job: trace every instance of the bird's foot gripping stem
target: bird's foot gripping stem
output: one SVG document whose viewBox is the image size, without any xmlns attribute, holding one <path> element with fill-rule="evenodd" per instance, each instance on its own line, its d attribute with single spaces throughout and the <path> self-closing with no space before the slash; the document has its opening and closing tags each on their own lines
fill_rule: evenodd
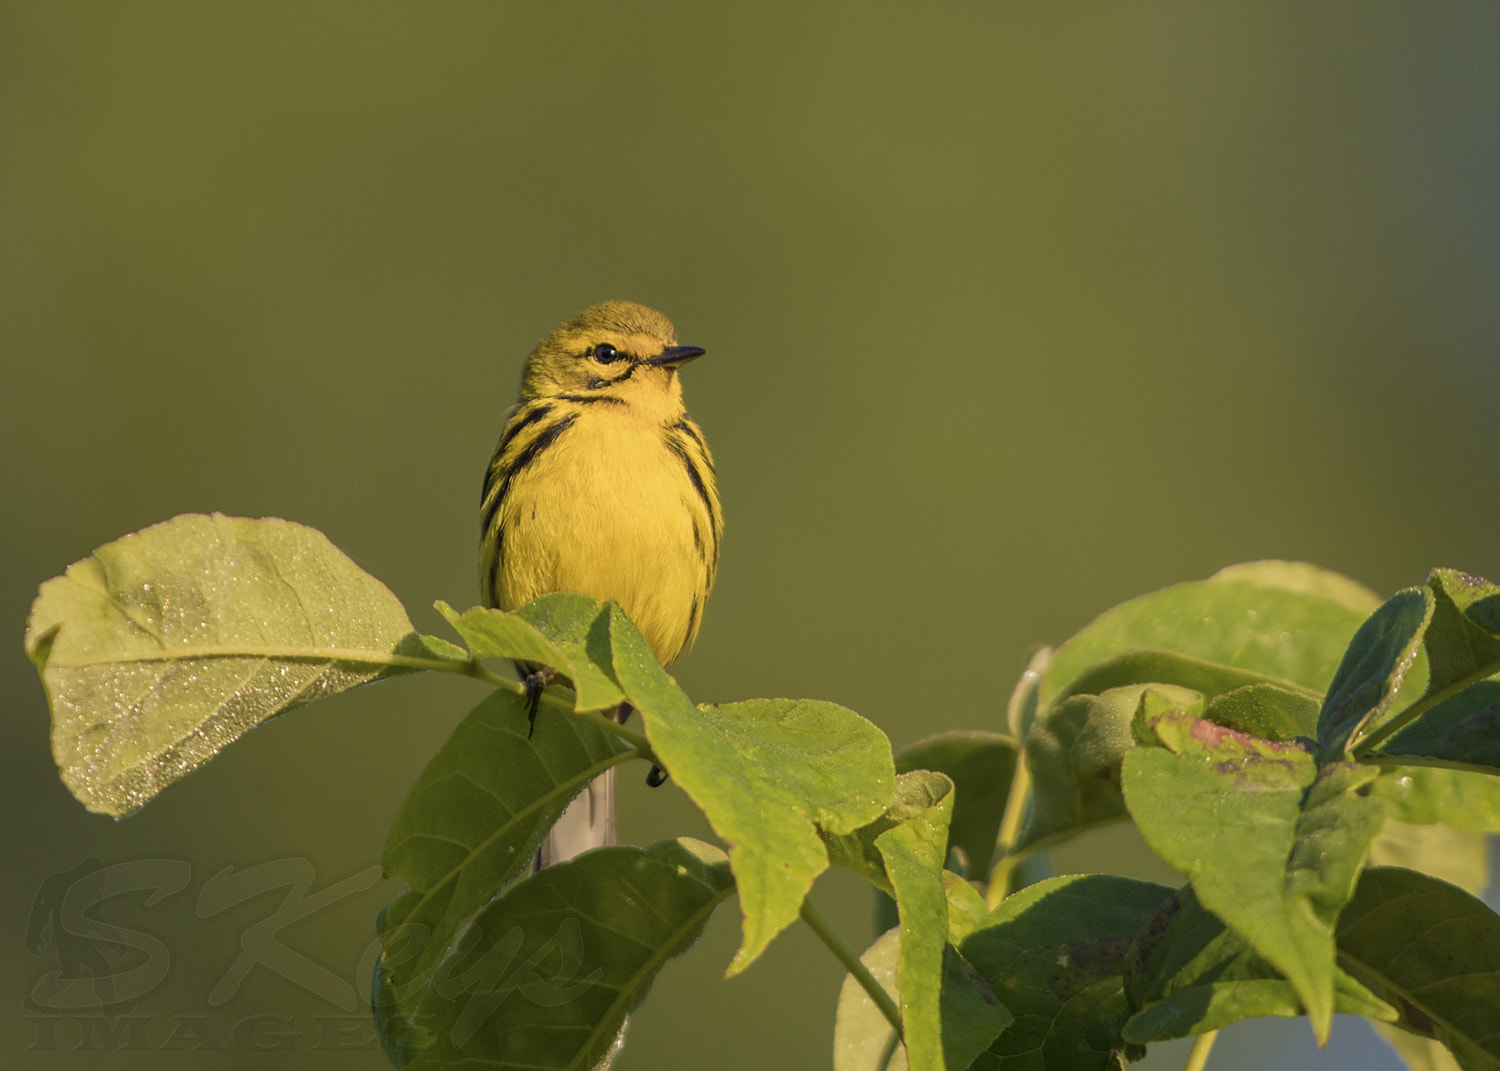
<svg viewBox="0 0 1500 1071">
<path fill-rule="evenodd" d="M 528 740 L 532 736 L 542 694 L 545 689 L 557 676 L 556 670 L 547 666 L 528 666 L 523 671 L 523 683 L 526 698 L 528 721 Z"/>
</svg>

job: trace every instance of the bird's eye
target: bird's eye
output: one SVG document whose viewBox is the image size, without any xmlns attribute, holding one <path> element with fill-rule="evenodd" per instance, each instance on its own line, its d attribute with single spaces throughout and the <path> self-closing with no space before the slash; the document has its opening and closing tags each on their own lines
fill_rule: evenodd
<svg viewBox="0 0 1500 1071">
<path fill-rule="evenodd" d="M 594 360 L 602 364 L 610 364 L 619 359 L 620 355 L 616 348 L 607 344 L 599 344 L 592 349 L 590 353 Z"/>
</svg>

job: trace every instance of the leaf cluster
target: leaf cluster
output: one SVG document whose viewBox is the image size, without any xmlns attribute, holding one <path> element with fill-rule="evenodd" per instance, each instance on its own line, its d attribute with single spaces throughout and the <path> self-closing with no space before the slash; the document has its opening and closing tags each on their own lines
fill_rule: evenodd
<svg viewBox="0 0 1500 1071">
<path fill-rule="evenodd" d="M 1500 1068 L 1500 919 L 1473 895 L 1484 873 L 1484 835 L 1500 818 L 1500 586 L 1446 569 L 1383 603 L 1351 581 L 1307 566 L 1260 562 L 1144 596 L 1108 611 L 1056 650 L 1038 651 L 992 731 L 941 733 L 895 755 L 878 727 L 834 703 L 783 699 L 700 706 L 686 697 L 618 606 L 559 592 L 513 612 L 440 607 L 459 643 L 417 634 L 394 596 L 314 531 L 285 521 L 187 515 L 112 543 L 41 588 L 25 640 L 53 707 L 53 750 L 65 783 L 90 809 L 125 815 L 257 723 L 340 689 L 420 670 L 466 675 L 494 685 L 417 778 L 388 836 L 384 869 L 409 887 L 382 911 L 373 1004 L 387 1053 L 397 1066 L 595 1067 L 608 1060 L 664 962 L 691 946 L 716 906 L 737 894 L 743 935 L 727 974 L 745 970 L 800 917 L 849 968 L 833 1038 L 838 1068 L 1106 1068 L 1140 1056 L 1151 1042 L 1208 1033 L 1243 1017 L 1305 1015 L 1323 1040 L 1337 1011 L 1374 1019 L 1416 1067 L 1442 1047 L 1464 1068 Z M 532 855 L 564 807 L 596 778 L 627 762 L 656 764 L 704 813 L 722 848 L 689 839 L 602 849 L 531 874 Z M 1086 830 L 1124 820 L 1186 881 L 1179 889 L 1095 873 L 1021 884 L 1022 864 Z M 863 874 L 882 899 L 891 930 L 857 957 L 807 900 L 815 879 L 832 864 Z M 496 659 L 545 664 L 557 672 L 532 726 L 522 688 L 489 668 Z"/>
</svg>

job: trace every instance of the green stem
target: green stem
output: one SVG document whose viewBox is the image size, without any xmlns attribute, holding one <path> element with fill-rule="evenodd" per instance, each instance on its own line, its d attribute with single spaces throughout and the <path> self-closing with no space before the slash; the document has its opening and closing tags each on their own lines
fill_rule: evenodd
<svg viewBox="0 0 1500 1071">
<path fill-rule="evenodd" d="M 819 938 L 833 953 L 876 1005 L 895 1031 L 898 1038 L 903 1036 L 900 1010 L 892 998 L 874 977 L 869 970 L 828 925 L 808 900 L 804 899 L 800 912 L 801 917 Z"/>
<path fill-rule="evenodd" d="M 1358 760 L 1432 708 L 1469 687 L 1493 676 L 1500 668 L 1500 664 L 1492 663 L 1475 670 L 1438 691 L 1425 696 L 1418 700 L 1362 739 L 1349 753 Z"/>
<path fill-rule="evenodd" d="M 1203 1071 L 1216 1038 L 1218 1030 L 1213 1030 L 1197 1036 L 1189 1055 L 1188 1060 L 1184 1067 L 1184 1071 Z"/>
<path fill-rule="evenodd" d="M 1018 751 L 1016 765 L 997 837 L 996 851 L 999 856 L 988 877 L 986 900 L 989 907 L 993 909 L 1005 898 L 1011 872 L 1024 856 L 1013 853 L 1012 849 L 1019 834 L 1022 819 L 1030 796 L 1031 782 L 1023 751 Z"/>
<path fill-rule="evenodd" d="M 574 711 L 573 716 L 593 723 L 600 729 L 615 735 L 633 745 L 640 755 L 655 764 L 660 765 L 646 736 L 616 722 L 613 717 L 591 711 Z"/>
<path fill-rule="evenodd" d="M 499 675 L 490 670 L 477 658 L 471 658 L 467 663 L 448 662 L 438 664 L 442 668 L 448 668 L 452 671 L 523 695 L 526 687 L 521 683 Z"/>
<path fill-rule="evenodd" d="M 563 708 L 565 712 L 591 722 L 600 729 L 616 736 L 631 744 L 641 756 L 655 764 L 660 765 L 647 737 L 618 723 L 611 717 L 592 711 L 574 711 L 570 703 L 550 691 L 542 692 L 541 701 L 545 703 Z M 447 671 L 470 677 L 519 694 L 525 694 L 525 685 L 492 672 L 476 658 L 466 662 L 427 661 L 428 668 Z"/>
</svg>

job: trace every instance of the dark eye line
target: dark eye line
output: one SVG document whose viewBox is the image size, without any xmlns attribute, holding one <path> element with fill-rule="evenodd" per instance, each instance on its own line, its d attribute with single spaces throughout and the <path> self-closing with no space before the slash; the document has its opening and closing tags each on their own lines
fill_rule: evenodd
<svg viewBox="0 0 1500 1071">
<path fill-rule="evenodd" d="M 601 343 L 587 350 L 586 355 L 601 364 L 610 364 L 622 359 L 625 355 L 612 345 L 605 343 Z"/>
</svg>

